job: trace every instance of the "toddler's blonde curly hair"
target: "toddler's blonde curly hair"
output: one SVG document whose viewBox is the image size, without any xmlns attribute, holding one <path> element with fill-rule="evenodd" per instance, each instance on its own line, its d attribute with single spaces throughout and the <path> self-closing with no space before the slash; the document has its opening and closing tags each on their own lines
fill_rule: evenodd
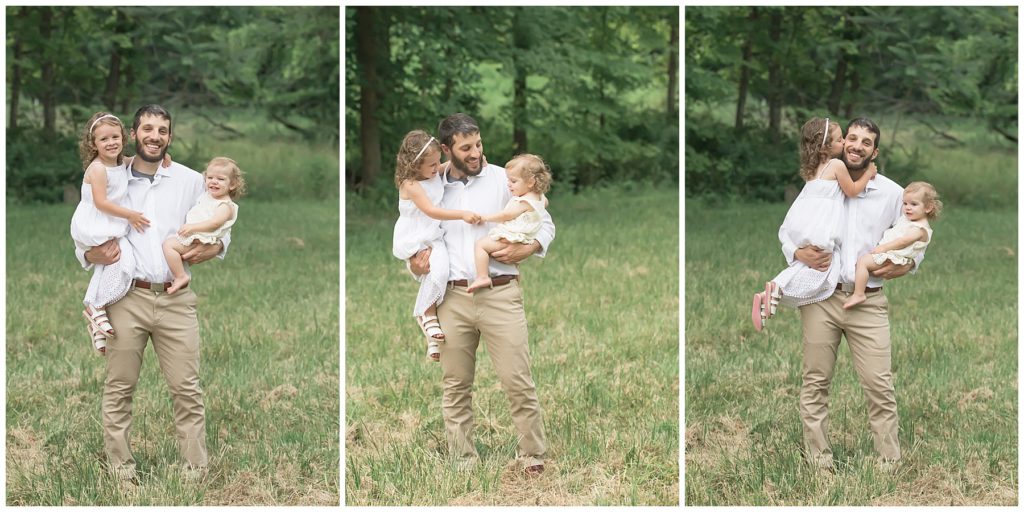
<svg viewBox="0 0 1024 512">
<path fill-rule="evenodd" d="M 549 166 L 545 163 L 541 157 L 533 154 L 519 154 L 505 164 L 506 172 L 516 169 L 520 172 L 522 177 L 527 180 L 531 178 L 534 180 L 532 191 L 542 194 L 546 193 L 550 188 L 552 181 L 552 176 Z"/>
<path fill-rule="evenodd" d="M 917 181 L 907 185 L 904 192 L 915 193 L 922 192 L 922 198 L 926 209 L 931 208 L 925 214 L 929 220 L 934 220 L 939 217 L 943 208 L 943 204 L 934 186 L 929 183 L 921 181 Z"/>
<path fill-rule="evenodd" d="M 226 171 L 230 179 L 229 188 L 229 196 L 232 200 L 236 200 L 243 196 L 247 191 L 247 187 L 243 172 L 238 165 L 233 159 L 226 157 L 214 157 L 206 166 L 204 174 L 214 168 L 219 168 Z"/>
</svg>

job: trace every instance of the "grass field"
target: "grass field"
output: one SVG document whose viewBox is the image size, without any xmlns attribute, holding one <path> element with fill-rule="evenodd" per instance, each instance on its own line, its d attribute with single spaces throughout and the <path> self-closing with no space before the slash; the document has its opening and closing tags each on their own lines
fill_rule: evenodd
<svg viewBox="0 0 1024 512">
<path fill-rule="evenodd" d="M 554 195 L 550 208 L 558 234 L 548 256 L 522 264 L 525 307 L 530 328 L 530 352 L 549 445 L 547 470 L 541 478 L 526 480 L 514 467 L 516 432 L 492 365 L 480 350 L 474 394 L 475 438 L 482 462 L 472 470 L 456 470 L 448 460 L 441 413 L 441 370 L 425 360 L 423 338 L 409 313 L 418 287 L 391 253 L 392 228 L 398 211 L 364 204 L 349 195 L 346 210 L 346 421 L 345 504 L 351 505 L 677 505 L 679 493 L 678 256 L 678 196 L 674 187 L 657 189 L 642 187 L 630 190 L 594 190 L 578 196 Z"/>
<path fill-rule="evenodd" d="M 750 321 L 751 295 L 785 266 L 775 235 L 788 207 L 784 204 L 764 205 L 708 204 L 692 199 L 686 205 L 685 275 L 685 418 L 685 499 L 687 505 L 1015 505 L 1018 500 L 1018 405 L 1017 212 L 1013 207 L 986 211 L 948 206 L 943 218 L 934 224 L 934 240 L 918 273 L 886 284 L 893 338 L 893 367 L 904 461 L 894 476 L 876 471 L 865 403 L 845 341 L 841 347 L 830 399 L 830 435 L 838 471 L 833 479 L 817 477 L 801 461 L 802 436 L 798 408 L 802 353 L 799 314 L 785 308 L 766 332 L 755 333 Z M 1014 194 L 1016 181 L 1001 194 Z"/>
<path fill-rule="evenodd" d="M 141 474 L 141 489 L 131 497 L 122 494 L 100 466 L 104 459 L 99 411 L 106 361 L 93 352 L 81 313 L 81 302 L 90 276 L 75 260 L 68 228 L 75 205 L 24 205 L 8 202 L 6 214 L 6 378 L 6 505 L 335 505 L 339 503 L 339 216 L 338 197 L 314 200 L 292 198 L 269 202 L 257 193 L 242 199 L 227 258 L 194 266 L 192 286 L 199 297 L 198 313 L 202 338 L 200 374 L 206 408 L 207 445 L 210 457 L 209 477 L 198 486 L 181 483 L 170 398 L 153 350 L 147 350 L 134 402 L 132 446 Z M 186 114 L 180 131 L 194 133 L 214 153 L 235 156 L 250 175 L 250 186 L 271 181 L 280 168 L 264 164 L 298 149 L 317 161 L 333 159 L 337 174 L 337 150 L 284 139 L 272 144 L 234 148 L 188 123 Z"/>
</svg>

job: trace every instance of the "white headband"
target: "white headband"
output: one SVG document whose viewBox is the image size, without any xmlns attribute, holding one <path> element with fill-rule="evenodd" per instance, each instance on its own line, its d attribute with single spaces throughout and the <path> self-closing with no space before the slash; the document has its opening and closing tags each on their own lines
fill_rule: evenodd
<svg viewBox="0 0 1024 512">
<path fill-rule="evenodd" d="M 105 118 L 113 118 L 117 119 L 120 123 L 120 119 L 115 116 L 111 114 L 107 114 L 102 116 L 101 116 L 95 120 L 94 121 L 91 125 L 89 131 L 90 135 L 91 134 L 96 124 L 101 120 Z"/>
<path fill-rule="evenodd" d="M 436 140 L 433 136 L 431 136 L 427 143 L 424 145 L 414 158 L 412 162 L 414 162 L 419 159 L 432 142 Z"/>
<path fill-rule="evenodd" d="M 829 131 L 829 118 L 825 118 L 825 128 L 823 136 L 823 139 L 821 144 L 824 145 Z"/>
</svg>

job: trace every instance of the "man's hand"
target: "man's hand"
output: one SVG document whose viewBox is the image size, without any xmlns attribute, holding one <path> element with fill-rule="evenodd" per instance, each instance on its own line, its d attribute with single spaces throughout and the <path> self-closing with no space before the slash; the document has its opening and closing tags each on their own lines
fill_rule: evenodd
<svg viewBox="0 0 1024 512">
<path fill-rule="evenodd" d="M 900 277 L 908 273 L 914 267 L 914 261 L 903 265 L 896 265 L 891 261 L 887 260 L 880 268 L 870 273 L 874 276 L 888 280 Z"/>
<path fill-rule="evenodd" d="M 112 239 L 100 245 L 91 248 L 84 253 L 85 259 L 92 264 L 97 264 L 108 265 L 119 261 L 120 253 L 118 239 Z"/>
<path fill-rule="evenodd" d="M 190 264 L 196 264 L 204 262 L 217 256 L 223 249 L 223 244 L 219 241 L 213 244 L 205 244 L 195 241 L 190 246 L 189 250 L 182 254 L 182 260 Z"/>
<path fill-rule="evenodd" d="M 428 248 L 415 253 L 409 260 L 409 264 L 411 272 L 416 275 L 419 276 L 427 274 L 430 270 L 429 259 L 432 249 L 433 248 Z"/>
<path fill-rule="evenodd" d="M 794 251 L 794 258 L 810 268 L 820 271 L 827 271 L 831 263 L 832 254 L 821 250 L 815 246 L 805 246 Z"/>
<path fill-rule="evenodd" d="M 535 241 L 529 244 L 513 243 L 503 241 L 505 247 L 491 253 L 491 257 L 502 263 L 509 264 L 516 264 L 526 259 L 541 249 L 540 242 Z"/>
</svg>

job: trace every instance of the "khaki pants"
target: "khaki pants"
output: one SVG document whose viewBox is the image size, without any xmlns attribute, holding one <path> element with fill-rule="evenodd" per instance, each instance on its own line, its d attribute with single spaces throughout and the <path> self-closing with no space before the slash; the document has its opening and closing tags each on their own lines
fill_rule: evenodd
<svg viewBox="0 0 1024 512">
<path fill-rule="evenodd" d="M 891 348 L 888 315 L 888 302 L 882 291 L 868 293 L 866 301 L 847 311 L 841 306 L 849 297 L 849 293 L 838 291 L 825 301 L 800 307 L 803 330 L 803 381 L 800 396 L 800 411 L 803 427 L 804 446 L 809 460 L 822 466 L 832 466 L 832 452 L 827 438 L 829 389 L 834 372 L 841 336 L 845 333 L 858 377 L 867 402 L 869 422 L 875 450 L 883 459 L 895 461 L 901 457 L 898 435 L 898 417 L 891 368 Z"/>
<path fill-rule="evenodd" d="M 128 473 L 134 472 L 135 462 L 130 450 L 130 431 L 132 419 L 132 399 L 139 377 L 147 341 L 152 339 L 158 362 L 172 396 L 175 426 L 180 453 L 190 467 L 201 468 L 208 464 L 205 442 L 205 413 L 198 373 L 199 367 L 200 340 L 196 310 L 196 296 L 190 288 L 181 289 L 172 295 L 133 287 L 123 299 L 107 307 L 108 316 L 117 334 L 115 338 L 108 339 L 107 352 L 107 371 L 102 400 L 102 417 L 105 451 L 112 470 Z"/>
<path fill-rule="evenodd" d="M 512 420 L 519 434 L 518 456 L 529 459 L 527 465 L 540 464 L 546 450 L 546 444 L 540 407 L 531 373 L 528 349 L 528 332 L 519 281 L 512 280 L 509 284 L 476 290 L 473 294 L 467 293 L 465 288 L 449 286 L 444 301 L 438 308 L 438 316 L 447 339 L 441 345 L 440 363 L 443 371 L 443 395 L 442 408 L 450 454 L 457 457 L 474 458 L 478 455 L 472 440 L 473 419 L 472 398 L 477 349 L 482 334 L 487 343 L 487 350 L 502 386 L 510 402 Z"/>
</svg>

